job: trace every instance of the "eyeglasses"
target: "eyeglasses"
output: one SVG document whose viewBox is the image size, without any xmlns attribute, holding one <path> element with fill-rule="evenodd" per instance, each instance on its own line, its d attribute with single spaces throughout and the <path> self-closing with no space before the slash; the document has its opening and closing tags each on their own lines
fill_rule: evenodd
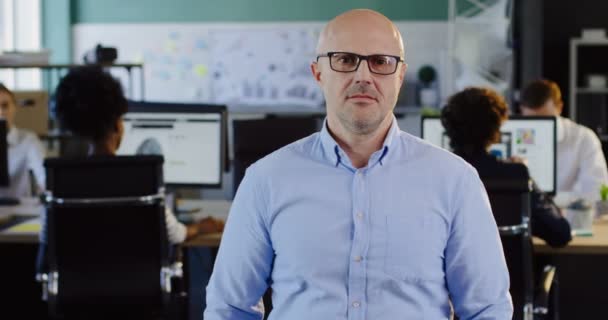
<svg viewBox="0 0 608 320">
<path fill-rule="evenodd" d="M 337 72 L 344 72 L 344 73 L 357 71 L 362 60 L 366 60 L 368 65 L 369 71 L 372 73 L 383 75 L 389 75 L 396 72 L 399 62 L 405 61 L 398 56 L 378 54 L 370 55 L 366 56 L 347 52 L 329 52 L 317 56 L 317 63 L 320 57 L 328 57 L 330 62 L 331 69 Z"/>
</svg>

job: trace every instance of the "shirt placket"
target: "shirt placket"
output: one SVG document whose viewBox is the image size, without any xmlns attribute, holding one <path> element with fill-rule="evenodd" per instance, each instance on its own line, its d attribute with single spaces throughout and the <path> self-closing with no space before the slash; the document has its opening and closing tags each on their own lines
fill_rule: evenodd
<svg viewBox="0 0 608 320">
<path fill-rule="evenodd" d="M 367 267 L 367 254 L 369 230 L 368 226 L 367 211 L 368 195 L 366 183 L 366 179 L 367 169 L 358 169 L 355 173 L 353 181 L 352 215 L 353 221 L 353 238 L 350 257 L 348 280 L 349 304 L 348 320 L 361 320 L 365 319 L 367 304 L 365 300 L 365 292 L 367 275 L 366 265 Z"/>
</svg>

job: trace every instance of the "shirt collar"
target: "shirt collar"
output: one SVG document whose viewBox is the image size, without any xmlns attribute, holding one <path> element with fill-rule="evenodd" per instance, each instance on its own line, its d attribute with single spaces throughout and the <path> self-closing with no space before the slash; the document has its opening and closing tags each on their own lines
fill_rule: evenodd
<svg viewBox="0 0 608 320">
<path fill-rule="evenodd" d="M 338 144 L 329 132 L 327 125 L 327 118 L 323 121 L 323 126 L 320 133 L 320 137 L 322 148 L 328 160 L 335 166 L 337 166 L 341 163 L 346 165 L 352 167 L 350 160 L 347 155 Z M 399 135 L 400 129 L 396 119 L 393 114 L 392 123 L 384 140 L 382 148 L 372 154 L 368 163 L 372 165 L 378 162 L 383 165 L 389 152 L 391 146 L 395 137 Z"/>
</svg>

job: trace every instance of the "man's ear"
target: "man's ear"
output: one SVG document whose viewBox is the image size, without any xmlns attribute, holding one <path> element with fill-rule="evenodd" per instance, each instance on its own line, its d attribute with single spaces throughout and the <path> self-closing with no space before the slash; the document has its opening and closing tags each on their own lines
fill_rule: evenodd
<svg viewBox="0 0 608 320">
<path fill-rule="evenodd" d="M 408 65 L 404 62 L 399 70 L 399 79 L 402 87 L 405 77 L 405 76 L 407 69 Z"/>
<path fill-rule="evenodd" d="M 315 81 L 320 82 L 321 80 L 321 73 L 318 68 L 319 67 L 317 63 L 313 61 L 310 66 L 312 74 L 315 79 Z"/>
</svg>

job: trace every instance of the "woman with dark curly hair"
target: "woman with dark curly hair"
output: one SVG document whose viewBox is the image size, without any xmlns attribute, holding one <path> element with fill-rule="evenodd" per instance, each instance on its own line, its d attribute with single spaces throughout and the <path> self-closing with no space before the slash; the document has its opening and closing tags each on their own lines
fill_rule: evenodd
<svg viewBox="0 0 608 320">
<path fill-rule="evenodd" d="M 449 98 L 447 105 L 443 109 L 441 115 L 441 121 L 450 140 L 450 145 L 454 152 L 475 167 L 482 178 L 490 176 L 519 177 L 529 178 L 528 168 L 517 159 L 510 159 L 510 161 L 502 161 L 487 152 L 491 145 L 500 141 L 500 127 L 508 117 L 508 107 L 503 98 L 491 89 L 472 87 L 457 93 Z M 550 245 L 554 247 L 563 247 L 571 240 L 571 233 L 569 224 L 549 197 L 545 194 L 534 184 L 531 199 L 531 223 L 533 235 L 542 238 Z"/>
<path fill-rule="evenodd" d="M 86 66 L 72 69 L 60 82 L 56 91 L 56 112 L 61 125 L 72 133 L 85 139 L 89 142 L 89 156 L 114 156 L 119 147 L 124 131 L 122 116 L 127 112 L 128 105 L 120 83 L 101 68 L 96 66 Z M 212 218 L 206 218 L 197 223 L 186 226 L 178 222 L 173 213 L 167 208 L 166 215 L 166 223 L 170 242 L 179 243 L 200 233 L 218 232 L 223 229 L 223 222 Z"/>
</svg>

